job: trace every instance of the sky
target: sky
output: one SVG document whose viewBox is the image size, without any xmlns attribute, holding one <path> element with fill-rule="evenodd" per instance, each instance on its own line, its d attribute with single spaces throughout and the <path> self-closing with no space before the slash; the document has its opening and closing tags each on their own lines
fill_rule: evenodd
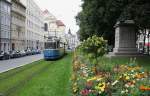
<svg viewBox="0 0 150 96">
<path fill-rule="evenodd" d="M 58 20 L 62 20 L 66 26 L 66 31 L 67 33 L 69 28 L 70 28 L 72 33 L 74 34 L 78 31 L 79 27 L 76 24 L 75 15 L 76 17 L 77 13 L 81 11 L 81 0 L 34 0 L 39 6 L 42 10 L 46 9 L 50 10 L 48 11 L 53 14 Z"/>
</svg>

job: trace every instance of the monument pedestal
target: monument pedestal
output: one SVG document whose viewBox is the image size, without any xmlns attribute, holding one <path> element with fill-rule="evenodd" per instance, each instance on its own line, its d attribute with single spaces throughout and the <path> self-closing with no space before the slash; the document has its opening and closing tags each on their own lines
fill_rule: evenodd
<svg viewBox="0 0 150 96">
<path fill-rule="evenodd" d="M 123 22 L 117 22 L 117 24 L 115 26 L 116 30 L 115 28 L 115 49 L 114 47 L 113 52 L 110 53 L 110 55 L 115 56 L 135 56 L 140 55 L 137 50 L 136 45 L 136 28 L 135 24 L 133 20 L 127 20 Z"/>
</svg>

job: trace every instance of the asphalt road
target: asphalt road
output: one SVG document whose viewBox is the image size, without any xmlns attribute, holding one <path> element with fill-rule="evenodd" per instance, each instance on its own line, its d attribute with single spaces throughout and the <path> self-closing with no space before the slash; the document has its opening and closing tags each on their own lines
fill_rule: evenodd
<svg viewBox="0 0 150 96">
<path fill-rule="evenodd" d="M 35 61 L 37 61 L 41 59 L 43 59 L 43 54 L 37 54 L 39 55 L 35 55 L 23 57 L 14 59 L 0 61 L 0 73 L 5 72 L 12 69 L 23 66 L 27 64 L 31 63 Z"/>
</svg>

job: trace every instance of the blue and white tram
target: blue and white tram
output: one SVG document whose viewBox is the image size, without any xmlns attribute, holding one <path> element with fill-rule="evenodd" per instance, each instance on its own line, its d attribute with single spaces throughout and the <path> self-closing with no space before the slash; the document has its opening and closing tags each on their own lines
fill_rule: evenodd
<svg viewBox="0 0 150 96">
<path fill-rule="evenodd" d="M 52 40 L 54 41 L 50 40 L 47 40 L 45 43 L 45 48 L 43 52 L 44 54 L 44 59 L 47 60 L 51 60 L 58 59 L 64 55 L 65 53 L 65 43 L 60 42 L 60 40 Z"/>
</svg>

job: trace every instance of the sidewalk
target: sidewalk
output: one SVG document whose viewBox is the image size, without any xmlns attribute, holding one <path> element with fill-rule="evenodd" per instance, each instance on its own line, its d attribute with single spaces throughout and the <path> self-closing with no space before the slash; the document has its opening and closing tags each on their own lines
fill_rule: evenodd
<svg viewBox="0 0 150 96">
<path fill-rule="evenodd" d="M 43 59 L 43 54 L 39 54 L 37 55 L 27 56 L 25 57 L 13 59 L 0 61 L 0 73 L 5 72 L 12 69 L 23 66 L 30 63 L 31 63 L 35 61 L 39 61 L 37 60 Z"/>
</svg>

